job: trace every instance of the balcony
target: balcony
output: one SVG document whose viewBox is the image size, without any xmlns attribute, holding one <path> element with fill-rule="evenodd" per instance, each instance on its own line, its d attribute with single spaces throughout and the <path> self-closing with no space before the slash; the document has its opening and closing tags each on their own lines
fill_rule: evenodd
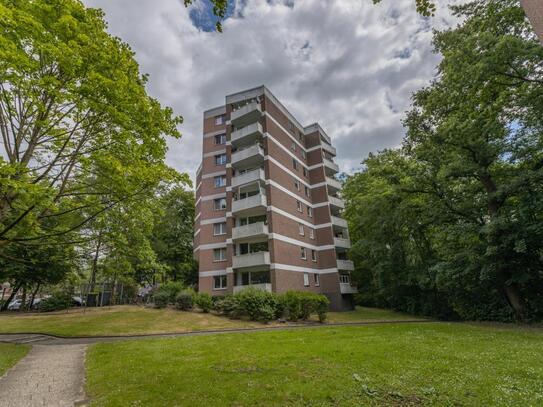
<svg viewBox="0 0 543 407">
<path fill-rule="evenodd" d="M 237 269 L 240 268 L 247 268 L 251 267 L 255 268 L 261 266 L 270 266 L 270 253 L 267 251 L 262 251 L 260 252 L 250 253 L 246 254 L 233 256 L 233 262 L 232 266 Z"/>
<path fill-rule="evenodd" d="M 341 294 L 354 294 L 358 293 L 357 287 L 353 286 L 349 283 L 344 283 L 340 282 L 340 290 Z"/>
<path fill-rule="evenodd" d="M 232 146 L 237 147 L 253 144 L 259 140 L 263 137 L 263 129 L 261 123 L 253 123 L 231 133 L 231 142 Z"/>
<path fill-rule="evenodd" d="M 340 228 L 348 228 L 347 222 L 346 220 L 335 216 L 331 216 L 331 222 L 333 226 L 336 226 Z"/>
<path fill-rule="evenodd" d="M 242 226 L 234 227 L 232 230 L 232 239 L 235 241 L 246 239 L 263 238 L 268 236 L 268 226 L 262 222 L 258 222 L 249 224 Z"/>
<path fill-rule="evenodd" d="M 333 193 L 341 190 L 341 183 L 335 179 L 330 177 L 326 177 L 326 181 L 329 191 L 329 193 Z"/>
<path fill-rule="evenodd" d="M 267 202 L 266 195 L 261 194 L 257 194 L 247 198 L 236 200 L 232 202 L 232 213 L 236 215 L 244 214 L 248 216 L 252 214 L 256 214 L 260 212 L 265 212 L 267 207 Z"/>
<path fill-rule="evenodd" d="M 339 248 L 349 249 L 351 248 L 351 244 L 350 239 L 349 239 L 334 237 L 334 245 Z"/>
<path fill-rule="evenodd" d="M 339 210 L 343 210 L 345 207 L 345 205 L 343 199 L 339 198 L 329 195 L 328 199 L 331 206 L 332 206 Z"/>
<path fill-rule="evenodd" d="M 238 285 L 234 286 L 233 291 L 234 294 L 239 292 L 245 289 L 252 288 L 254 288 L 269 292 L 272 292 L 272 287 L 271 283 L 265 283 L 263 284 L 258 284 L 242 285 Z"/>
<path fill-rule="evenodd" d="M 331 175 L 335 174 L 339 172 L 339 167 L 337 164 L 330 160 L 325 158 L 323 158 L 323 162 L 325 167 L 325 171 L 327 175 Z"/>
<path fill-rule="evenodd" d="M 335 156 L 337 155 L 336 150 L 334 147 L 329 144 L 325 142 L 321 141 L 321 145 L 324 150 L 328 152 L 332 155 Z"/>
<path fill-rule="evenodd" d="M 232 153 L 231 160 L 231 165 L 235 168 L 256 166 L 256 165 L 261 163 L 264 159 L 264 150 L 260 145 L 256 144 L 246 148 Z"/>
<path fill-rule="evenodd" d="M 350 260 L 345 260 L 337 259 L 337 266 L 338 270 L 351 271 L 355 270 L 354 269 L 354 263 Z"/>
<path fill-rule="evenodd" d="M 252 102 L 236 110 L 231 112 L 230 117 L 231 124 L 236 127 L 240 127 L 245 126 L 256 121 L 260 118 L 262 113 L 260 104 L 257 102 Z"/>
<path fill-rule="evenodd" d="M 260 181 L 265 182 L 265 175 L 264 170 L 260 169 L 255 170 L 249 171 L 239 175 L 234 176 L 232 179 L 231 186 L 236 187 L 247 184 L 253 182 Z"/>
</svg>

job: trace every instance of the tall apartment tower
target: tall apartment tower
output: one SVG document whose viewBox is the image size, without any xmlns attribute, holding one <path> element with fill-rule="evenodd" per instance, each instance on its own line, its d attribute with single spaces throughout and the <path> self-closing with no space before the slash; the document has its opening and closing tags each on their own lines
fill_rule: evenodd
<svg viewBox="0 0 543 407">
<path fill-rule="evenodd" d="M 196 175 L 196 214 L 194 244 L 194 254 L 199 263 L 199 290 L 214 295 L 235 293 L 250 286 L 279 293 L 292 289 L 325 294 L 331 300 L 331 309 L 337 310 L 353 308 L 353 294 L 358 291 L 351 283 L 352 261 L 347 259 L 347 251 L 351 245 L 346 221 L 340 216 L 345 205 L 340 196 L 341 184 L 334 177 L 339 170 L 334 160 L 336 153 L 329 137 L 317 123 L 303 127 L 266 87 L 262 86 L 226 96 L 225 105 L 205 111 L 203 123 L 203 149 L 202 162 Z"/>
</svg>

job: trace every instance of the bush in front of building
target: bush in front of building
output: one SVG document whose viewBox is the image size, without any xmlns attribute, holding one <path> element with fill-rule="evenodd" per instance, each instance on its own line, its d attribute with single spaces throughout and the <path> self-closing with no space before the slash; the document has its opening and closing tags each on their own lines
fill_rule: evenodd
<svg viewBox="0 0 543 407">
<path fill-rule="evenodd" d="M 173 304 L 176 302 L 177 295 L 183 290 L 185 289 L 185 287 L 182 282 L 174 281 L 170 281 L 163 284 L 161 284 L 157 291 L 166 293 L 168 296 L 168 303 Z"/>
<path fill-rule="evenodd" d="M 210 295 L 206 293 L 197 293 L 194 297 L 194 301 L 197 307 L 201 309 L 204 313 L 208 313 L 213 307 L 213 301 L 211 295 Z"/>
<path fill-rule="evenodd" d="M 240 307 L 243 311 L 251 320 L 267 322 L 273 319 L 275 320 L 278 303 L 277 295 L 266 291 L 253 288 L 248 288 L 234 295 L 239 298 Z"/>
<path fill-rule="evenodd" d="M 192 290 L 187 289 L 179 292 L 175 298 L 175 305 L 178 310 L 188 311 L 192 309 L 194 305 L 194 300 L 197 294 Z"/>
<path fill-rule="evenodd" d="M 166 291 L 158 290 L 153 294 L 153 298 L 154 306 L 157 308 L 164 308 L 168 306 L 169 302 L 169 295 Z"/>
<path fill-rule="evenodd" d="M 235 295 L 227 295 L 223 297 L 216 300 L 214 304 L 214 310 L 224 315 L 234 319 L 239 318 L 244 314 L 240 304 L 240 298 L 237 294 Z"/>
<path fill-rule="evenodd" d="M 319 322 L 325 322 L 329 305 L 329 301 L 327 297 L 323 295 L 310 292 L 288 291 L 281 295 L 279 300 L 283 307 L 283 314 L 289 321 L 308 320 L 313 313 L 316 313 L 319 317 Z"/>
</svg>

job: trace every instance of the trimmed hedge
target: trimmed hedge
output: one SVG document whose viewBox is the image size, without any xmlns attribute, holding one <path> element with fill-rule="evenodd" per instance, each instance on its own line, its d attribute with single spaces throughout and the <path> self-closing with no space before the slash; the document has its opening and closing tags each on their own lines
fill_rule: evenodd
<svg viewBox="0 0 543 407">
<path fill-rule="evenodd" d="M 196 294 L 194 291 L 190 290 L 186 289 L 188 290 L 183 290 L 176 295 L 175 302 L 176 308 L 180 310 L 187 311 L 192 309 L 194 304 L 194 298 Z"/>
<path fill-rule="evenodd" d="M 213 307 L 213 301 L 211 295 L 210 295 L 206 293 L 197 293 L 194 298 L 195 303 L 204 313 L 208 313 Z"/>
<path fill-rule="evenodd" d="M 168 292 L 159 290 L 153 295 L 153 298 L 154 304 L 156 308 L 166 308 L 169 303 L 169 299 L 170 297 Z"/>
<path fill-rule="evenodd" d="M 58 293 L 40 301 L 39 306 L 39 310 L 42 312 L 49 312 L 67 309 L 71 306 L 73 301 L 72 297 L 68 294 L 64 293 Z"/>
<path fill-rule="evenodd" d="M 325 322 L 329 305 L 329 301 L 326 296 L 309 292 L 289 291 L 284 294 L 277 294 L 268 292 L 254 288 L 249 288 L 233 295 L 228 295 L 215 301 L 214 306 L 214 310 L 232 318 L 238 318 L 246 316 L 253 320 L 267 322 L 279 318 L 284 317 L 291 321 L 308 320 L 312 314 L 317 314 L 320 322 Z"/>
</svg>

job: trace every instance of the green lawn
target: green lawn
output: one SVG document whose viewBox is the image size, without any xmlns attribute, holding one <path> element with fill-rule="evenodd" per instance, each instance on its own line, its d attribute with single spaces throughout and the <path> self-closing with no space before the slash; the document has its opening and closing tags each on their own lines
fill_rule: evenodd
<svg viewBox="0 0 543 407">
<path fill-rule="evenodd" d="M 472 405 L 477 406 L 530 406 L 543 405 L 543 330 L 510 328 L 450 323 L 426 323 L 422 324 L 396 324 L 247 333 L 132 341 L 93 345 L 87 352 L 87 392 L 95 406 L 143 405 L 148 406 L 215 406 L 282 406 L 286 405 L 305 406 L 425 405 L 446 406 Z"/>
<path fill-rule="evenodd" d="M 261 327 L 266 326 L 261 323 L 231 319 L 211 314 L 205 314 L 197 312 L 183 312 L 172 309 L 156 309 L 137 306 L 115 306 L 100 308 L 89 308 L 85 312 L 81 309 L 72 309 L 67 312 L 19 315 L 15 313 L 6 313 L 0 316 L 0 333 L 37 332 L 68 336 L 91 336 L 179 332 L 203 330 Z M 358 307 L 356 311 L 339 313 L 335 312 L 330 312 L 328 322 L 350 322 L 380 320 L 399 320 L 412 317 L 390 311 Z"/>
<path fill-rule="evenodd" d="M 18 345 L 7 343 L 0 343 L 0 376 L 2 376 L 5 372 L 7 370 L 18 362 L 22 358 L 27 354 L 31 347 L 27 345 Z"/>
</svg>

